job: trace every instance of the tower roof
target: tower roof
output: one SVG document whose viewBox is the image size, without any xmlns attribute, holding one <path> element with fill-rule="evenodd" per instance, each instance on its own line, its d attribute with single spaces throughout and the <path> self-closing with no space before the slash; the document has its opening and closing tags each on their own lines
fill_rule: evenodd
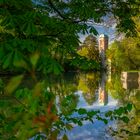
<svg viewBox="0 0 140 140">
<path fill-rule="evenodd" d="M 108 36 L 104 34 L 102 34 L 98 37 L 101 38 L 103 37 L 108 38 Z"/>
</svg>

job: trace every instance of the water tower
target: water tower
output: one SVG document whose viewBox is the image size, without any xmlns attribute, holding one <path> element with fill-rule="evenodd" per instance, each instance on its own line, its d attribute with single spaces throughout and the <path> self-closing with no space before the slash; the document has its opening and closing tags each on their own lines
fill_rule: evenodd
<svg viewBox="0 0 140 140">
<path fill-rule="evenodd" d="M 101 60 L 102 66 L 105 70 L 106 66 L 106 54 L 105 56 L 106 51 L 108 48 L 108 36 L 104 34 L 101 34 L 99 37 L 99 53 L 101 57 Z"/>
</svg>

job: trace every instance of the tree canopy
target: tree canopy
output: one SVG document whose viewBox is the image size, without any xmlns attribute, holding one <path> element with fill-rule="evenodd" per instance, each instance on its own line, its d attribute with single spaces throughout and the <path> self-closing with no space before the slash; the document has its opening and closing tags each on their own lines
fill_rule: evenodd
<svg viewBox="0 0 140 140">
<path fill-rule="evenodd" d="M 112 64 L 112 66 L 117 69 L 120 70 L 139 70 L 140 68 L 140 39 L 139 41 L 140 35 L 140 17 L 138 16 L 139 17 L 134 17 L 134 20 L 136 24 L 137 36 L 135 37 L 124 37 L 122 40 L 113 42 L 110 47 L 111 48 L 107 51 L 107 55 L 110 60 L 111 58 Z"/>
<path fill-rule="evenodd" d="M 98 33 L 94 27 L 94 22 L 95 23 L 102 23 L 108 15 L 112 15 L 116 19 L 117 25 L 118 30 L 127 34 L 125 35 L 131 35 L 136 33 L 135 28 L 135 24 L 132 17 L 137 14 L 139 1 L 137 0 L 128 0 L 124 1 L 112 0 L 91 1 L 83 0 L 84 1 L 78 0 L 26 0 L 19 1 L 15 0 L 0 0 L 0 57 L 1 69 L 5 70 L 16 71 L 28 71 L 33 75 L 34 71 L 41 71 L 44 73 L 52 73 L 58 74 L 63 71 L 62 64 L 67 57 L 73 58 L 75 56 L 77 48 L 79 45 L 79 34 L 91 33 L 97 35 Z M 87 24 L 91 21 L 93 24 Z"/>
<path fill-rule="evenodd" d="M 81 45 L 78 51 L 78 54 L 82 56 L 85 56 L 87 59 L 95 61 L 99 63 L 100 61 L 99 53 L 98 42 L 96 37 L 92 35 L 90 35 L 86 37 L 83 44 Z"/>
</svg>

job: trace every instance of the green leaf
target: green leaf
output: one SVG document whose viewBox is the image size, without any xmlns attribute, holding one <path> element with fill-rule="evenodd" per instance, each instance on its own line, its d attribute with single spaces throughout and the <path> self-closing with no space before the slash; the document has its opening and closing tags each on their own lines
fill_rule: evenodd
<svg viewBox="0 0 140 140">
<path fill-rule="evenodd" d="M 38 61 L 39 57 L 39 52 L 36 52 L 32 54 L 30 58 L 31 64 L 35 67 Z"/>
<path fill-rule="evenodd" d="M 129 105 L 128 103 L 126 107 L 129 112 L 132 110 L 132 104 L 129 103 Z"/>
<path fill-rule="evenodd" d="M 112 111 L 109 111 L 105 113 L 105 117 L 110 117 L 112 115 Z"/>
<path fill-rule="evenodd" d="M 3 48 L 1 46 L 0 48 L 0 60 L 3 58 L 5 53 Z"/>
<path fill-rule="evenodd" d="M 123 122 L 128 123 L 130 121 L 128 117 L 126 116 L 124 116 L 120 118 Z"/>
<path fill-rule="evenodd" d="M 63 70 L 63 69 L 59 63 L 55 60 L 51 59 L 49 59 L 48 62 L 49 62 L 47 68 L 47 72 L 50 73 L 55 73 L 53 74 L 59 75 Z"/>
<path fill-rule="evenodd" d="M 4 69 L 8 68 L 11 63 L 13 56 L 13 52 L 12 52 L 7 55 L 5 61 L 4 59 L 3 68 Z"/>
<path fill-rule="evenodd" d="M 120 116 L 121 115 L 124 113 L 125 113 L 125 111 L 123 107 L 120 107 L 120 108 L 114 111 L 114 113 Z"/>
<path fill-rule="evenodd" d="M 35 97 L 36 95 L 36 97 L 40 95 L 43 87 L 43 82 L 37 82 L 33 89 L 33 97 Z"/>
<path fill-rule="evenodd" d="M 93 35 L 98 35 L 98 34 L 97 30 L 93 27 L 91 27 L 89 32 L 95 34 Z"/>
<path fill-rule="evenodd" d="M 78 122 L 78 120 L 74 118 L 69 118 L 71 119 L 73 123 L 77 124 Z"/>
<path fill-rule="evenodd" d="M 7 16 L 2 20 L 1 25 L 5 27 L 6 29 L 10 29 L 14 28 L 15 24 L 14 25 L 14 20 L 13 16 L 9 15 Z"/>
<path fill-rule="evenodd" d="M 106 125 L 108 122 L 108 120 L 106 119 L 102 119 L 102 120 Z"/>
<path fill-rule="evenodd" d="M 64 134 L 62 140 L 68 140 L 68 138 L 66 134 Z"/>
<path fill-rule="evenodd" d="M 27 22 L 23 25 L 22 30 L 28 35 L 30 35 L 37 32 L 35 25 L 34 26 L 33 22 Z"/>
<path fill-rule="evenodd" d="M 70 130 L 74 127 L 70 124 L 66 124 L 66 128 L 69 130 Z"/>
<path fill-rule="evenodd" d="M 4 114 L 0 114 L 0 121 L 3 121 L 5 118 Z"/>
<path fill-rule="evenodd" d="M 79 121 L 77 122 L 79 126 L 82 126 L 83 125 L 81 121 Z"/>
<path fill-rule="evenodd" d="M 21 82 L 23 78 L 23 75 L 18 75 L 20 76 L 13 77 L 9 82 L 5 88 L 5 91 L 10 94 L 18 87 Z"/>
<path fill-rule="evenodd" d="M 78 112 L 80 115 L 85 114 L 87 113 L 86 109 L 80 108 L 78 111 Z"/>
<path fill-rule="evenodd" d="M 13 62 L 13 65 L 16 67 L 22 67 L 26 69 L 27 69 L 27 65 L 23 58 L 21 53 L 17 51 L 15 51 Z"/>
<path fill-rule="evenodd" d="M 98 113 L 97 111 L 90 111 L 86 114 L 90 117 L 92 117 Z"/>
</svg>

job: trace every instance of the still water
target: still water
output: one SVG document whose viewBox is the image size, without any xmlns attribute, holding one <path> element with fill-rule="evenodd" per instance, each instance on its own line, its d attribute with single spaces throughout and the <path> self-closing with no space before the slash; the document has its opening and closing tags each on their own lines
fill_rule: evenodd
<svg viewBox="0 0 140 140">
<path fill-rule="evenodd" d="M 89 74 L 85 74 L 81 75 L 78 86 L 78 90 L 73 94 L 78 95 L 79 100 L 77 104 L 77 108 L 84 108 L 88 110 L 99 110 L 104 113 L 105 112 L 109 110 L 112 110 L 116 108 L 118 103 L 117 99 L 114 99 L 111 95 L 106 87 L 107 77 L 104 72 L 101 76 L 102 77 L 97 77 L 100 75 L 96 74 L 88 73 Z M 115 127 L 115 122 L 109 122 L 108 125 L 104 124 L 104 122 L 96 120 L 94 123 L 89 122 L 85 122 L 83 126 L 75 126 L 72 130 L 67 132 L 67 135 L 70 140 L 113 140 L 113 139 L 110 135 L 108 130 L 110 126 Z M 95 85 L 91 82 L 95 82 L 95 81 L 96 78 L 99 80 L 95 83 L 98 85 L 94 86 Z"/>
<path fill-rule="evenodd" d="M 137 85 L 130 84 L 131 80 L 127 86 L 127 81 L 121 80 L 121 76 L 117 74 L 108 76 L 104 73 L 67 73 L 58 77 L 50 76 L 43 80 L 41 79 L 34 87 L 34 82 L 29 78 L 25 78 L 18 88 L 10 95 L 1 95 L 0 106 L 0 139 L 9 140 L 17 139 L 22 140 L 28 139 L 30 140 L 45 139 L 56 140 L 54 139 L 62 140 L 60 139 L 79 140 L 108 140 L 123 139 L 123 136 L 127 137 L 128 136 L 120 133 L 112 137 L 112 130 L 120 130 L 123 128 L 131 129 L 132 131 L 136 130 L 139 124 L 140 96 L 139 83 L 136 79 Z M 134 111 L 130 113 L 130 117 L 134 117 L 130 122 L 126 124 L 120 121 L 114 121 L 108 120 L 107 124 L 100 120 L 94 119 L 93 123 L 87 120 L 83 122 L 82 126 L 76 123 L 70 122 L 71 129 L 60 129 L 62 127 L 64 128 L 64 124 L 68 125 L 62 117 L 63 114 L 66 117 L 77 117 L 78 115 L 72 111 L 75 109 L 83 108 L 88 111 L 95 110 L 95 111 L 100 110 L 100 116 L 109 110 L 113 110 L 119 107 L 127 104 L 128 103 L 132 103 L 136 106 Z M 60 119 L 62 123 L 57 123 Z M 37 137 L 41 135 L 42 138 Z M 57 115 L 61 113 L 62 115 Z M 134 80 L 132 76 L 131 78 Z"/>
</svg>

